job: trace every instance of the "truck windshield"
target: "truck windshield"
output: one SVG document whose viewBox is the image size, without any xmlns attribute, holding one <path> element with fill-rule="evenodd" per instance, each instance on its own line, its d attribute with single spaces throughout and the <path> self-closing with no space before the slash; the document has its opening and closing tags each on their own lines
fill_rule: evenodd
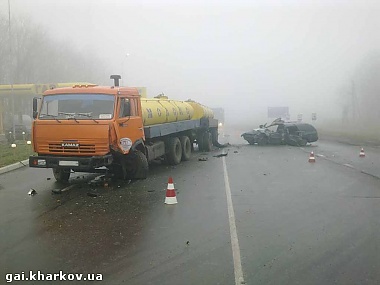
<svg viewBox="0 0 380 285">
<path fill-rule="evenodd" d="M 40 119 L 73 119 L 77 120 L 100 119 L 113 119 L 114 105 L 115 100 L 113 95 L 101 94 L 60 94 L 56 95 L 48 95 L 43 97 L 42 106 L 39 116 Z"/>
</svg>

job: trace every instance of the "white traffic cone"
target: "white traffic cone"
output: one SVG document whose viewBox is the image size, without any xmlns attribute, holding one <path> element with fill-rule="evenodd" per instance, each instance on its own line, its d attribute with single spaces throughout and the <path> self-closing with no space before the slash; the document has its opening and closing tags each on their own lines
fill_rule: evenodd
<svg viewBox="0 0 380 285">
<path fill-rule="evenodd" d="M 308 162 L 309 161 L 311 163 L 315 162 L 315 158 L 313 150 L 310 154 Z"/>
<path fill-rule="evenodd" d="M 168 182 L 166 193 L 165 204 L 177 204 L 176 191 L 175 193 L 174 185 L 172 177 L 169 177 Z"/>
</svg>

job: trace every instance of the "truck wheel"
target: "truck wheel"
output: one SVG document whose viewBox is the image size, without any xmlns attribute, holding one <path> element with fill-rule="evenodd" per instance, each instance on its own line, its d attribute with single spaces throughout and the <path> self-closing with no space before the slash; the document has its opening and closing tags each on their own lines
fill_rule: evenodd
<svg viewBox="0 0 380 285">
<path fill-rule="evenodd" d="M 166 145 L 167 149 L 167 160 L 170 165 L 176 165 L 180 163 L 182 156 L 182 149 L 180 140 L 176 137 L 173 137 L 169 138 Z"/>
<path fill-rule="evenodd" d="M 146 157 L 142 152 L 137 150 L 137 151 L 134 152 L 134 160 L 136 164 L 136 170 L 134 174 L 134 179 L 146 179 L 148 175 L 149 166 L 148 161 Z"/>
<path fill-rule="evenodd" d="M 125 180 L 142 179 L 146 179 L 148 175 L 149 165 L 146 157 L 141 151 L 138 150 L 131 152 L 127 155 L 122 155 L 119 159 L 119 163 L 112 166 L 110 170 L 115 176 L 115 178 Z"/>
<path fill-rule="evenodd" d="M 180 141 L 182 148 L 182 161 L 186 161 L 190 160 L 191 156 L 191 143 L 189 137 L 185 136 L 181 136 L 183 137 L 180 137 Z"/>
<path fill-rule="evenodd" d="M 70 169 L 58 168 L 53 168 L 53 174 L 57 182 L 67 182 L 69 180 L 70 174 Z"/>
<path fill-rule="evenodd" d="M 204 151 L 208 152 L 212 150 L 212 137 L 210 133 L 209 132 L 205 132 L 203 135 L 203 151 Z"/>
</svg>

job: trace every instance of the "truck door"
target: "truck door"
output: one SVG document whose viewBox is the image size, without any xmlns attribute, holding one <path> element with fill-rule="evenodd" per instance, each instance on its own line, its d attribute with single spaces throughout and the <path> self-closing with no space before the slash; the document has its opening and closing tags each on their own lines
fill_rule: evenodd
<svg viewBox="0 0 380 285">
<path fill-rule="evenodd" d="M 139 140 L 145 140 L 143 124 L 142 119 L 139 115 L 138 108 L 138 102 L 137 98 L 120 97 L 118 104 L 118 110 L 116 114 L 116 125 L 115 127 L 119 146 L 122 151 L 126 154 L 134 143 Z"/>
</svg>

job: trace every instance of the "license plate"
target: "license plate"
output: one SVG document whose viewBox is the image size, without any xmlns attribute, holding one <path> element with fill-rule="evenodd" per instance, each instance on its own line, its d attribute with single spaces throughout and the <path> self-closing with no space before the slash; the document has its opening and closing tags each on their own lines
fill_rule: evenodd
<svg viewBox="0 0 380 285">
<path fill-rule="evenodd" d="M 59 165 L 62 166 L 78 166 L 79 164 L 79 162 L 77 161 L 59 161 Z"/>
</svg>

